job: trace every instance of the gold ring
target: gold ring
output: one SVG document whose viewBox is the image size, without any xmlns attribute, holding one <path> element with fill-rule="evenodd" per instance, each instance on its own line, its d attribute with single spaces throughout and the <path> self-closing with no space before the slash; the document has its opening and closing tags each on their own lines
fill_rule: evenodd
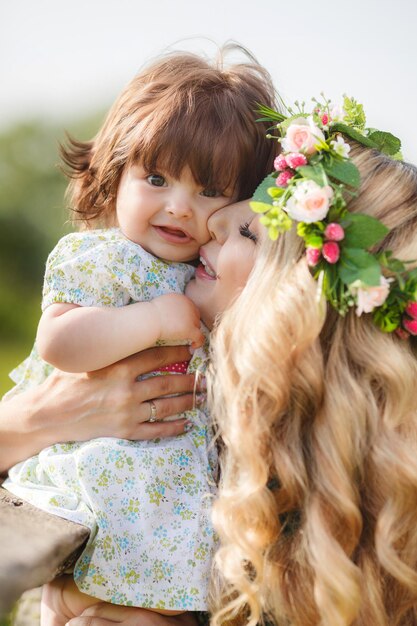
<svg viewBox="0 0 417 626">
<path fill-rule="evenodd" d="M 152 423 L 153 422 L 157 421 L 157 414 L 156 407 L 155 403 L 151 400 L 149 401 L 150 409 L 150 416 L 148 421 Z"/>
</svg>

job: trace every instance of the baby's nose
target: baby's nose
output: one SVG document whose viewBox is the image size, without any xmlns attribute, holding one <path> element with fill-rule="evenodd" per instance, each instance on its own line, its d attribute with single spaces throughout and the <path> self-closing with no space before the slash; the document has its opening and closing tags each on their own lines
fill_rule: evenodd
<svg viewBox="0 0 417 626">
<path fill-rule="evenodd" d="M 186 218 L 191 217 L 192 213 L 192 205 L 190 201 L 185 197 L 177 197 L 171 199 L 167 204 L 166 211 L 177 219 Z"/>
</svg>

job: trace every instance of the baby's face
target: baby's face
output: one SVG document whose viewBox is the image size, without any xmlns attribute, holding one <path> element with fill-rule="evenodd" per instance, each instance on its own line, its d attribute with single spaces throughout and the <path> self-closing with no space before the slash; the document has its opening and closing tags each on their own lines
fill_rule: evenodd
<svg viewBox="0 0 417 626">
<path fill-rule="evenodd" d="M 204 189 L 196 183 L 188 167 L 184 168 L 179 179 L 175 179 L 161 172 L 148 173 L 139 163 L 124 170 L 118 189 L 116 204 L 117 221 L 124 235 L 157 257 L 170 261 L 184 262 L 192 260 L 198 257 L 199 248 L 211 239 L 207 224 L 208 220 L 213 213 L 231 202 L 231 197 L 214 189 Z"/>
<path fill-rule="evenodd" d="M 256 252 L 256 244 L 262 235 L 262 230 L 258 219 L 249 206 L 249 201 L 243 201 L 223 208 L 211 216 L 207 224 L 213 239 L 200 249 L 200 257 L 201 263 L 197 268 L 195 276 L 186 287 L 186 295 L 191 298 L 200 310 L 201 317 L 208 328 L 212 328 L 216 316 L 225 310 L 239 294 L 245 285 L 254 264 Z"/>
</svg>

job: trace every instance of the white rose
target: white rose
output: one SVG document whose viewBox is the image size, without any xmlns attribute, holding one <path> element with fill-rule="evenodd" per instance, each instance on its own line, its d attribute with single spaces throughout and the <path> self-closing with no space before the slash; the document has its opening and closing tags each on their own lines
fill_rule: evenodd
<svg viewBox="0 0 417 626">
<path fill-rule="evenodd" d="M 307 118 L 298 118 L 292 121 L 286 132 L 285 136 L 281 142 L 282 148 L 284 152 L 302 152 L 306 154 L 312 154 L 317 151 L 316 144 L 321 141 L 325 141 L 324 135 L 320 128 L 316 125 L 311 117 Z"/>
<path fill-rule="evenodd" d="M 330 186 L 321 187 L 312 180 L 307 180 L 299 183 L 295 186 L 293 194 L 288 201 L 285 207 L 286 211 L 291 218 L 303 222 L 310 223 L 320 221 L 325 218 L 328 212 L 331 200 L 333 196 L 333 192 Z"/>
<path fill-rule="evenodd" d="M 380 286 L 369 286 L 358 280 L 351 284 L 349 288 L 352 294 L 356 296 L 357 302 L 356 315 L 360 316 L 364 313 L 370 313 L 375 308 L 382 305 L 385 301 L 389 293 L 390 285 L 391 280 L 381 276 L 380 282 Z"/>
</svg>

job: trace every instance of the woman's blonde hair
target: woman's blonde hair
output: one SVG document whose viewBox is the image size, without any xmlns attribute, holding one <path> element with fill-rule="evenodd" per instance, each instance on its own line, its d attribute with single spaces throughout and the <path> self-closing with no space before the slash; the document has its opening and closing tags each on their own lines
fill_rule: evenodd
<svg viewBox="0 0 417 626">
<path fill-rule="evenodd" d="M 213 409 L 225 447 L 222 457 L 220 494 L 214 509 L 215 526 L 222 541 L 216 560 L 214 624 L 220 624 L 238 617 L 252 626 L 265 618 L 281 626 L 410 626 L 417 623 L 417 361 L 414 340 L 403 341 L 376 328 L 368 315 L 358 318 L 352 309 L 344 318 L 317 301 L 317 283 L 310 277 L 301 240 L 292 230 L 276 242 L 263 241 L 250 280 L 237 301 L 224 315 L 215 333 L 209 390 Z M 417 169 L 356 145 L 351 154 L 361 174 L 361 193 L 349 203 L 349 210 L 379 217 L 391 230 L 379 248 L 392 250 L 396 258 L 417 260 Z"/>
<path fill-rule="evenodd" d="M 127 86 L 113 105 L 100 131 L 92 141 L 82 142 L 69 138 L 68 146 L 61 149 L 67 175 L 72 179 L 68 190 L 71 206 L 77 218 L 85 222 L 111 224 L 114 214 L 117 189 L 124 168 L 138 161 L 150 172 L 161 171 L 178 179 L 185 165 L 189 167 L 196 182 L 205 187 L 223 191 L 229 188 L 238 200 L 250 197 L 258 184 L 272 167 L 276 143 L 265 139 L 266 123 L 255 124 L 257 103 L 262 102 L 275 107 L 275 94 L 269 74 L 246 49 L 236 44 L 229 44 L 221 48 L 217 60 L 212 63 L 195 54 L 183 52 L 171 53 L 161 57 L 142 70 Z M 243 58 L 242 63 L 226 66 L 227 55 L 237 51 Z"/>
</svg>

